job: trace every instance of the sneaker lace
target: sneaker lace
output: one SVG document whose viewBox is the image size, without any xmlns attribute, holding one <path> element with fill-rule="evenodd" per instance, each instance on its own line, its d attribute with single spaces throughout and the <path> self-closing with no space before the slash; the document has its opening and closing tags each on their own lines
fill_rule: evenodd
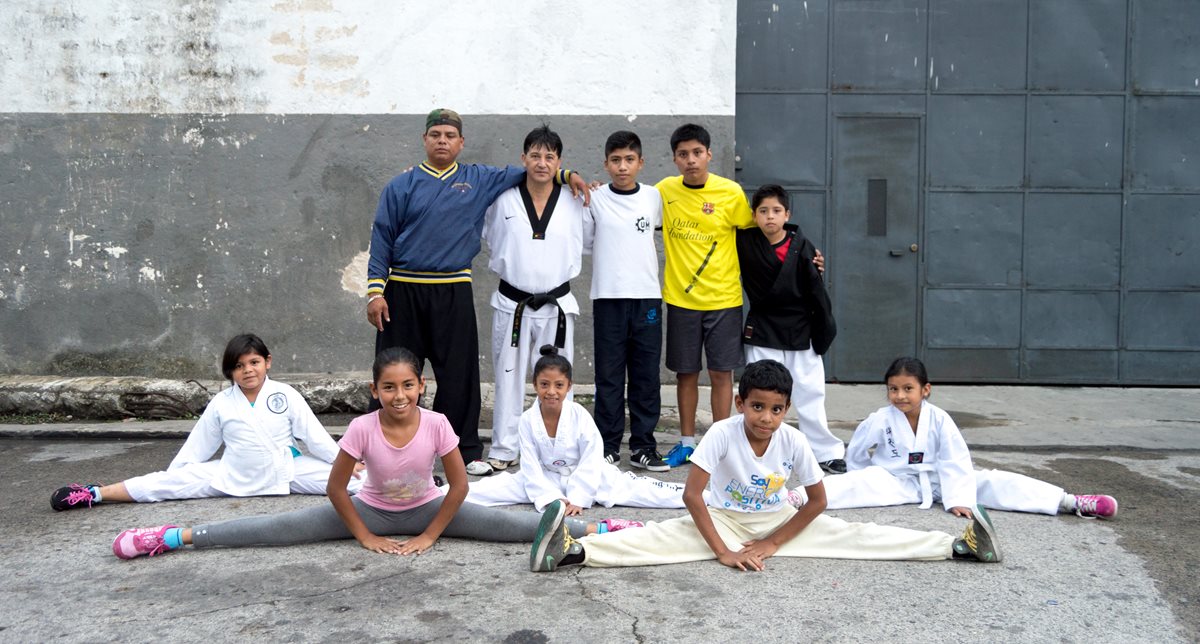
<svg viewBox="0 0 1200 644">
<path fill-rule="evenodd" d="M 70 493 L 66 496 L 65 501 L 68 505 L 75 505 L 79 503 L 86 502 L 90 508 L 94 499 L 90 490 L 86 487 L 75 485 Z"/>
<path fill-rule="evenodd" d="M 150 533 L 146 534 L 136 535 L 138 550 L 144 550 L 148 556 L 154 556 L 168 550 L 162 535 L 158 533 Z"/>
<path fill-rule="evenodd" d="M 1097 506 L 1098 498 L 1094 496 L 1077 496 L 1075 514 L 1080 517 L 1086 519 L 1097 519 Z"/>
<path fill-rule="evenodd" d="M 564 555 L 570 554 L 573 545 L 578 543 L 578 541 L 570 535 L 566 525 L 564 524 L 563 528 L 564 532 L 563 549 Z"/>
<path fill-rule="evenodd" d="M 977 539 L 974 528 L 974 524 L 970 524 L 966 528 L 962 536 L 962 539 L 972 553 L 977 552 L 978 548 Z"/>
</svg>

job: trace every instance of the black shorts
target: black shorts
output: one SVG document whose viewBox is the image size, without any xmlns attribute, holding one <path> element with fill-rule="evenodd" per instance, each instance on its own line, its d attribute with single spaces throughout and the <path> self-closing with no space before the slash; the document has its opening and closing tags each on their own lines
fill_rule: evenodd
<svg viewBox="0 0 1200 644">
<path fill-rule="evenodd" d="M 702 352 L 709 371 L 731 372 L 744 365 L 741 334 L 742 320 L 742 307 L 705 311 L 698 311 L 666 304 L 667 319 L 665 362 L 668 369 L 676 373 L 693 374 L 702 370 L 701 356 Z"/>
</svg>

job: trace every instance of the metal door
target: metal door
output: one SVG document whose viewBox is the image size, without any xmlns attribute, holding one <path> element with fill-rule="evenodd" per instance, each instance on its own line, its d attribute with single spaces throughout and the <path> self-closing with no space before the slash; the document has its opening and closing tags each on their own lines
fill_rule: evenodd
<svg viewBox="0 0 1200 644">
<path fill-rule="evenodd" d="M 852 381 L 878 381 L 892 358 L 917 354 L 918 322 L 919 232 L 920 118 L 909 117 L 842 116 L 837 118 L 834 135 L 834 216 L 829 270 L 839 334 L 831 352 L 831 378 Z"/>
</svg>

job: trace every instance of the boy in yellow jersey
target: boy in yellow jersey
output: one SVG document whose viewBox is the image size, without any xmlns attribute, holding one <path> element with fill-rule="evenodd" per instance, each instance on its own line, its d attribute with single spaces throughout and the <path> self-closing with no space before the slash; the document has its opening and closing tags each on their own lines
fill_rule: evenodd
<svg viewBox="0 0 1200 644">
<path fill-rule="evenodd" d="M 710 134 L 701 126 L 687 123 L 675 130 L 671 137 L 673 160 L 682 175 L 665 178 L 656 185 L 663 199 L 663 243 L 665 257 L 663 299 L 666 304 L 666 367 L 676 373 L 681 430 L 680 443 L 667 454 L 666 461 L 672 468 L 686 463 L 694 449 L 702 352 L 712 384 L 711 399 L 713 422 L 729 417 L 733 394 L 733 371 L 743 364 L 740 333 L 742 320 L 742 297 L 735 230 L 756 225 L 743 189 L 734 181 L 709 173 L 708 165 L 712 158 Z"/>
</svg>

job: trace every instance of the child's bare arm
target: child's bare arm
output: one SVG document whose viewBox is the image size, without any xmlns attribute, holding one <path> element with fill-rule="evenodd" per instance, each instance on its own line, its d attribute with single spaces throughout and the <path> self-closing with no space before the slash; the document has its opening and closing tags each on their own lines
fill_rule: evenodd
<svg viewBox="0 0 1200 644">
<path fill-rule="evenodd" d="M 718 534 L 703 498 L 703 492 L 707 486 L 711 475 L 697 464 L 693 463 L 686 482 L 683 496 L 685 504 L 697 529 L 719 561 L 724 565 L 742 570 L 762 570 L 761 558 L 743 551 L 730 551 Z"/>
<path fill-rule="evenodd" d="M 430 523 L 421 534 L 402 542 L 402 554 L 420 554 L 433 545 L 453 518 L 464 501 L 468 491 L 468 481 L 464 462 L 457 447 L 441 457 L 449 487 L 441 506 Z"/>
<path fill-rule="evenodd" d="M 358 542 L 366 549 L 380 553 L 399 553 L 399 545 L 397 541 L 376 535 L 370 531 L 362 520 L 351 500 L 346 486 L 358 463 L 355 458 L 343 450 L 340 450 L 334 460 L 328 480 L 326 492 L 331 503 L 344 523 Z"/>
</svg>

